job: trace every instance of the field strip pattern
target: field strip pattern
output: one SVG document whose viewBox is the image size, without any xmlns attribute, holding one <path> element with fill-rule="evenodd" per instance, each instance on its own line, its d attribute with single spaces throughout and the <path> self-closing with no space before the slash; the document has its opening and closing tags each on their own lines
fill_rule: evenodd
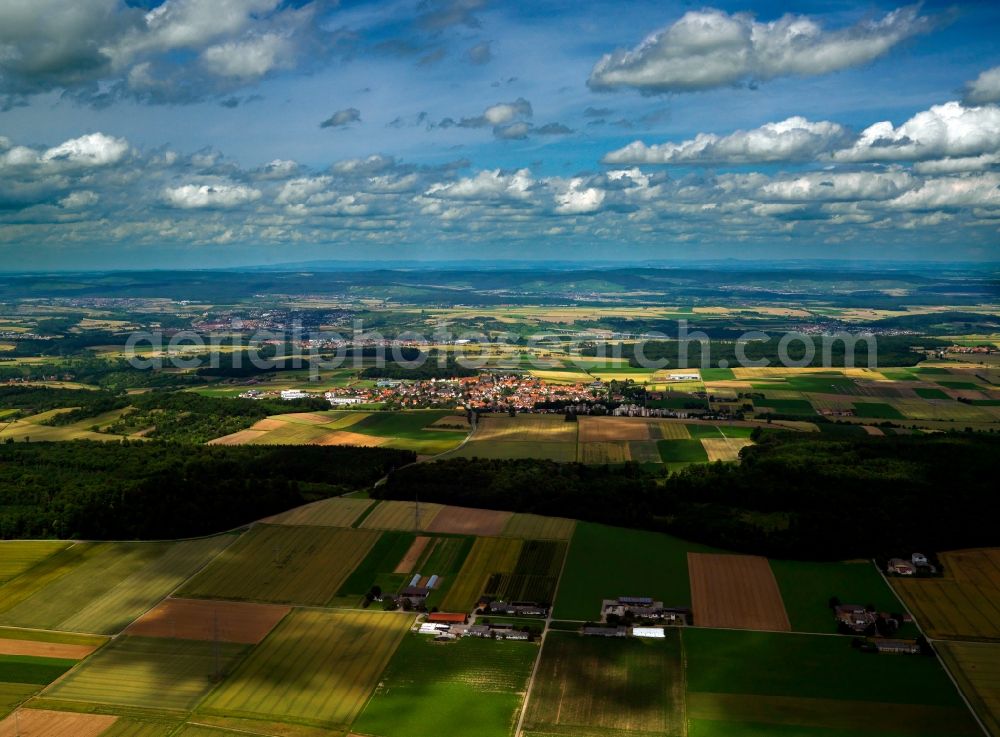
<svg viewBox="0 0 1000 737">
<path fill-rule="evenodd" d="M 373 501 L 366 499 L 336 497 L 311 503 L 268 518 L 261 521 L 271 524 L 324 526 L 339 527 L 350 527 L 361 514 L 370 507 Z"/>
<path fill-rule="evenodd" d="M 256 718 L 287 719 L 317 726 L 348 726 L 364 706 L 401 639 L 412 623 L 412 617 L 395 613 L 353 611 L 343 613 L 300 609 L 292 613 L 201 706 L 208 713 Z"/>
<path fill-rule="evenodd" d="M 995 644 L 939 641 L 935 643 L 936 649 L 968 700 L 991 733 L 995 735 L 1000 734 L 1000 644 Z"/>
<path fill-rule="evenodd" d="M 691 583 L 692 605 L 695 623 L 704 627 L 784 631 L 790 631 L 791 627 L 776 579 L 766 558 L 755 556 L 695 553 L 688 553 L 688 564 Z"/>
</svg>

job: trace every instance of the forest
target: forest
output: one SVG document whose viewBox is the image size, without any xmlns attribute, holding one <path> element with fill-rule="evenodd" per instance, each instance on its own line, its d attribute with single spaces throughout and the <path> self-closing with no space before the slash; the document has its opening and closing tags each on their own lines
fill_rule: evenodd
<svg viewBox="0 0 1000 737">
<path fill-rule="evenodd" d="M 368 487 L 390 471 L 416 459 L 411 451 L 333 446 L 206 446 L 150 441 L 99 442 L 73 441 L 48 443 L 0 443 L 0 538 L 133 539 L 157 539 L 199 536 L 234 528 L 312 501 Z"/>
<path fill-rule="evenodd" d="M 635 464 L 597 466 L 536 460 L 451 459 L 396 470 L 372 495 L 389 499 L 413 499 L 416 494 L 423 501 L 569 517 L 627 527 L 658 530 L 730 550 L 796 559 L 837 560 L 1000 544 L 1000 501 L 993 488 L 1000 469 L 1000 437 L 984 434 L 958 433 L 921 436 L 845 437 L 758 430 L 757 444 L 741 451 L 742 463 L 694 465 L 672 475 Z"/>
</svg>

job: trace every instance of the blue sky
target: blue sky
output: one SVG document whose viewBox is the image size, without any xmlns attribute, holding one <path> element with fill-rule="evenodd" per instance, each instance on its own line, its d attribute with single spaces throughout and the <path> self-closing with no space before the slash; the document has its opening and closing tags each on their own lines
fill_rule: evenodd
<svg viewBox="0 0 1000 737">
<path fill-rule="evenodd" d="M 493 3 L 486 0 L 424 0 L 389 2 L 281 2 L 277 0 L 169 0 L 158 2 L 33 0 L 0 5 L 0 268 L 217 266 L 316 259 L 445 259 L 449 258 L 588 259 L 830 258 L 995 260 L 1000 251 L 1000 5 L 992 4 L 800 2 L 791 14 L 784 3 Z"/>
</svg>

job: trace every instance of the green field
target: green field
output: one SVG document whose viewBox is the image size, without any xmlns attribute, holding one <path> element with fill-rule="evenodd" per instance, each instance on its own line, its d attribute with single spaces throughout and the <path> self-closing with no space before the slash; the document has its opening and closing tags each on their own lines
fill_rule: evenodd
<svg viewBox="0 0 1000 737">
<path fill-rule="evenodd" d="M 274 630 L 201 706 L 201 710 L 211 714 L 292 722 L 328 728 L 347 728 L 364 706 L 404 634 L 412 623 L 412 617 L 398 613 L 294 611 Z"/>
<path fill-rule="evenodd" d="M 836 622 L 828 603 L 831 597 L 838 597 L 844 604 L 873 605 L 878 611 L 893 612 L 902 612 L 902 606 L 892 591 L 886 584 L 871 562 L 844 563 L 817 563 L 794 561 L 772 560 L 770 564 L 778 584 L 793 630 L 801 632 L 831 633 L 837 631 Z"/>
<path fill-rule="evenodd" d="M 45 697 L 62 700 L 164 710 L 189 711 L 211 687 L 218 659 L 219 670 L 224 673 L 246 648 L 242 645 L 173 639 L 124 636 L 97 653 L 45 692 Z"/>
<path fill-rule="evenodd" d="M 537 646 L 523 642 L 500 642 L 468 637 L 452 643 L 436 643 L 428 636 L 406 635 L 382 676 L 377 690 L 352 728 L 352 732 L 391 737 L 509 737 L 537 651 Z"/>
<path fill-rule="evenodd" d="M 43 685 L 49 684 L 75 665 L 77 661 L 58 658 L 27 656 L 0 655 L 0 682 Z"/>
<path fill-rule="evenodd" d="M 393 592 L 402 584 L 405 574 L 395 574 L 394 569 L 409 549 L 416 536 L 412 533 L 396 531 L 385 531 L 365 557 L 343 583 L 337 593 L 337 598 L 342 597 L 356 605 L 362 596 L 370 590 L 373 584 L 378 584 L 387 592 Z"/>
<path fill-rule="evenodd" d="M 904 415 L 891 405 L 883 403 L 869 402 L 855 402 L 853 406 L 858 417 L 866 418 L 885 419 L 894 419 L 892 420 L 904 419 Z"/>
<path fill-rule="evenodd" d="M 683 633 L 688 669 L 688 690 L 694 692 L 898 703 L 943 706 L 962 706 L 959 696 L 936 659 L 916 656 L 890 656 L 868 655 L 852 649 L 849 638 L 796 634 L 686 628 Z"/>
<path fill-rule="evenodd" d="M 62 541 L 0 541 L 0 584 L 19 575 L 44 559 L 69 546 L 70 543 Z"/>
<path fill-rule="evenodd" d="M 680 630 L 669 630 L 665 640 L 652 640 L 587 637 L 574 633 L 550 632 L 547 636 L 525 717 L 524 727 L 526 735 L 572 735 L 576 737 L 621 737 L 655 735 L 685 735 L 684 672 Z"/>
<path fill-rule="evenodd" d="M 714 552 L 711 548 L 685 542 L 665 534 L 606 526 L 579 521 L 569 549 L 554 609 L 557 618 L 586 621 L 599 617 L 601 599 L 622 596 L 649 596 L 663 601 L 666 606 L 690 606 L 691 598 L 687 561 L 687 552 Z"/>
<path fill-rule="evenodd" d="M 688 440 L 657 440 L 657 446 L 662 462 L 668 464 L 685 463 L 702 463 L 708 461 L 708 456 L 700 440 L 696 439 Z"/>
<path fill-rule="evenodd" d="M 376 542 L 380 533 L 362 529 L 258 524 L 185 585 L 178 595 L 197 598 L 219 598 L 305 605 L 325 605 L 333 598 L 343 582 Z"/>
<path fill-rule="evenodd" d="M 0 719 L 2 719 L 16 707 L 26 699 L 35 693 L 39 687 L 34 684 L 11 683 L 0 682 Z"/>
<path fill-rule="evenodd" d="M 106 543 L 80 544 L 49 558 L 34 570 L 44 574 L 37 578 L 30 576 L 28 581 L 17 580 L 0 589 L 0 596 L 7 594 L 0 602 L 0 624 L 27 627 L 107 634 L 116 633 L 178 586 L 193 572 L 213 558 L 233 540 L 231 535 L 173 543 Z"/>
</svg>

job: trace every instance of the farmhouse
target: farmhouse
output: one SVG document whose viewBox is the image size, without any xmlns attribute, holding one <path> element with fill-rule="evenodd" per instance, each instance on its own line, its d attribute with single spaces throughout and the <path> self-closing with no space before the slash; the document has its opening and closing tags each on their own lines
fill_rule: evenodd
<svg viewBox="0 0 1000 737">
<path fill-rule="evenodd" d="M 287 401 L 292 400 L 306 398 L 309 396 L 307 393 L 296 389 L 289 389 L 280 391 L 280 398 Z"/>
<path fill-rule="evenodd" d="M 889 573 L 899 575 L 915 575 L 916 567 L 912 562 L 899 558 L 893 558 L 888 561 L 887 572 Z"/>
<path fill-rule="evenodd" d="M 876 624 L 876 614 L 867 610 L 862 606 L 853 604 L 841 604 L 834 607 L 834 612 L 837 622 L 851 631 L 860 634 L 867 631 Z"/>
<path fill-rule="evenodd" d="M 426 587 L 408 586 L 401 590 L 397 596 L 397 600 L 401 605 L 403 600 L 407 600 L 411 606 L 420 607 L 424 605 L 427 597 L 430 593 L 430 589 Z"/>
<path fill-rule="evenodd" d="M 343 406 L 359 404 L 363 403 L 364 401 L 363 397 L 351 396 L 330 396 L 329 393 L 326 397 L 332 406 Z"/>
<path fill-rule="evenodd" d="M 661 639 L 665 639 L 665 631 L 663 628 L 655 627 L 633 627 L 631 631 L 632 636 L 642 638 Z"/>
<path fill-rule="evenodd" d="M 514 602 L 492 601 L 485 599 L 478 604 L 483 609 L 484 613 L 491 614 L 513 616 L 547 616 L 548 612 L 548 607 L 532 602 Z"/>
<path fill-rule="evenodd" d="M 502 626 L 480 625 L 469 625 L 465 630 L 465 636 L 484 638 L 489 638 L 513 640 L 529 640 L 529 633 L 521 630 L 516 630 L 509 626 Z"/>
<path fill-rule="evenodd" d="M 607 599 L 602 601 L 601 615 L 601 622 L 608 622 L 610 617 L 614 619 L 652 620 L 661 621 L 669 624 L 682 625 L 691 623 L 691 609 L 681 607 L 665 607 L 662 601 L 656 601 L 648 597 L 620 597 L 616 599 Z"/>
</svg>

